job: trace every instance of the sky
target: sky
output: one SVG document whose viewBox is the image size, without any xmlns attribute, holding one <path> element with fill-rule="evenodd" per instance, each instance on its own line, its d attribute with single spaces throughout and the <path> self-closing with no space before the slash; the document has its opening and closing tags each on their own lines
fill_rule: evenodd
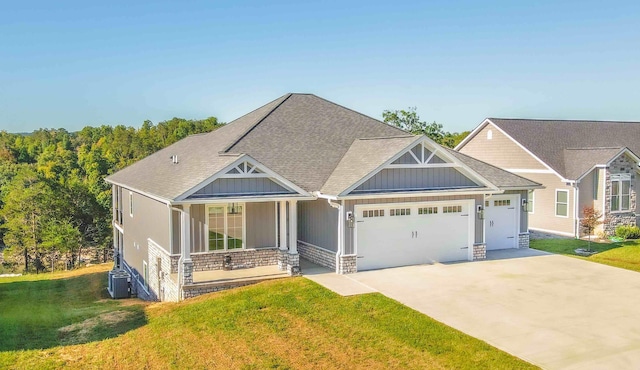
<svg viewBox="0 0 640 370">
<path fill-rule="evenodd" d="M 147 119 L 155 123 L 175 117 L 198 119 L 214 116 L 226 123 L 289 92 L 312 93 L 378 119 L 383 111 L 416 107 L 422 120 L 441 123 L 447 131 L 471 130 L 487 117 L 548 118 L 640 121 L 640 1 L 362 1 L 142 1 L 12 1 L 0 0 L 0 131 L 29 132 L 39 128 L 64 128 L 72 132 L 88 125 L 117 124 L 138 127 Z"/>
</svg>

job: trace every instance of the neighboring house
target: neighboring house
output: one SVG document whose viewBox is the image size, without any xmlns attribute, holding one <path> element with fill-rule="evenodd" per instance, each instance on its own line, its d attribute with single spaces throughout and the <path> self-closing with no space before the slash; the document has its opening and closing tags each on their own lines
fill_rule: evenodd
<svg viewBox="0 0 640 370">
<path fill-rule="evenodd" d="M 193 272 L 222 269 L 225 263 L 238 267 L 274 265 L 293 273 L 299 270 L 299 256 L 341 273 L 424 263 L 482 259 L 487 249 L 528 247 L 527 214 L 522 205 L 528 191 L 541 185 L 440 146 L 425 136 L 416 136 L 313 95 L 305 94 L 287 94 L 210 133 L 190 136 L 106 178 L 113 185 L 114 205 L 114 244 L 117 266 L 132 273 L 138 288 L 138 295 L 148 299 L 177 300 L 190 296 L 185 289 L 193 286 Z"/>
<path fill-rule="evenodd" d="M 610 233 L 619 225 L 637 225 L 640 206 L 636 198 L 639 185 L 640 123 L 627 122 L 510 119 L 489 118 L 481 123 L 467 138 L 456 147 L 458 151 L 543 184 L 546 189 L 533 191 L 529 197 L 529 225 L 531 229 L 569 236 L 581 236 L 579 222 L 584 207 L 593 207 L 601 212 L 607 222 L 601 227 Z"/>
</svg>

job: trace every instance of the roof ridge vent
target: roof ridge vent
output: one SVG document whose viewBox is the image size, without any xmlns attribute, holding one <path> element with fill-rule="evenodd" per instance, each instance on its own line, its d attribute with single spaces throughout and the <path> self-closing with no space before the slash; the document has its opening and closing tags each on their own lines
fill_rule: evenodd
<svg viewBox="0 0 640 370">
<path fill-rule="evenodd" d="M 171 159 L 173 164 L 177 164 L 179 163 L 178 159 L 178 155 L 173 155 L 169 158 Z"/>
</svg>

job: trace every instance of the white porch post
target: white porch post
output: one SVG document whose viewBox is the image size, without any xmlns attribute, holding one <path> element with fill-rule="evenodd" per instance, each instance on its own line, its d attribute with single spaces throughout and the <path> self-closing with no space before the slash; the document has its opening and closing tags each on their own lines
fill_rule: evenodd
<svg viewBox="0 0 640 370">
<path fill-rule="evenodd" d="M 280 201 L 279 204 L 280 209 L 279 222 L 280 237 L 279 248 L 281 250 L 288 250 L 287 239 L 287 216 L 286 218 L 287 210 L 287 206 L 286 201 Z"/>
<path fill-rule="evenodd" d="M 191 251 L 191 238 L 190 234 L 191 230 L 190 223 L 191 219 L 190 212 L 191 204 L 185 204 L 181 213 L 181 252 L 183 268 L 183 284 L 190 284 L 193 282 L 192 269 L 192 262 L 190 253 Z"/>
<path fill-rule="evenodd" d="M 290 200 L 289 203 L 289 250 L 286 256 L 287 260 L 286 269 L 290 275 L 296 275 L 300 273 L 299 264 L 299 255 L 297 251 L 297 200 Z"/>
<path fill-rule="evenodd" d="M 289 203 L 289 234 L 290 238 L 289 243 L 289 254 L 297 254 L 297 200 L 290 200 Z"/>
</svg>

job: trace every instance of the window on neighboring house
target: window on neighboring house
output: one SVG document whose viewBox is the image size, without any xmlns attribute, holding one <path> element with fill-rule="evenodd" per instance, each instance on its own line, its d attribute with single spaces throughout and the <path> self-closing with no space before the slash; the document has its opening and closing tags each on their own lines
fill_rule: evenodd
<svg viewBox="0 0 640 370">
<path fill-rule="evenodd" d="M 244 247 L 244 227 L 245 221 L 243 209 L 243 204 L 233 203 L 223 206 L 212 206 L 208 208 L 208 250 L 223 250 L 240 249 Z"/>
<path fill-rule="evenodd" d="M 528 192 L 527 205 L 527 212 L 530 213 L 534 213 L 534 192 L 533 190 L 529 190 Z"/>
<path fill-rule="evenodd" d="M 568 198 L 569 190 L 556 190 L 555 213 L 556 216 L 563 217 L 568 217 Z"/>
<path fill-rule="evenodd" d="M 631 178 L 630 174 L 615 174 L 611 176 L 611 211 L 613 212 L 630 211 L 630 194 Z"/>
<path fill-rule="evenodd" d="M 133 209 L 133 193 L 131 192 L 129 192 L 129 204 L 130 216 L 133 217 L 134 210 Z"/>
</svg>

